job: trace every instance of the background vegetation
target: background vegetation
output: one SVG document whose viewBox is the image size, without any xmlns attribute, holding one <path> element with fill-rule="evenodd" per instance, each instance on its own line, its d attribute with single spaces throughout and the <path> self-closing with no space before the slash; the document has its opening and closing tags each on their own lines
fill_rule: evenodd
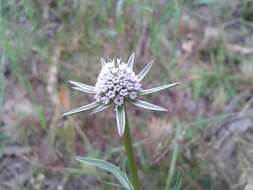
<svg viewBox="0 0 253 190">
<path fill-rule="evenodd" d="M 117 133 L 113 110 L 93 116 L 81 114 L 63 120 L 60 115 L 73 107 L 89 102 L 93 98 L 70 90 L 68 80 L 73 80 L 94 85 L 100 66 L 100 58 L 121 57 L 125 60 L 132 52 L 136 52 L 136 71 L 140 70 L 148 61 L 155 59 L 153 69 L 144 82 L 144 87 L 148 87 L 182 80 L 182 85 L 161 94 L 149 96 L 153 101 L 168 108 L 169 113 L 144 112 L 129 106 L 129 117 L 132 124 L 140 174 L 145 190 L 164 189 L 205 190 L 242 189 L 253 190 L 253 96 L 253 1 L 249 0 L 113 0 L 0 0 L 0 110 L 0 190 L 30 190 L 119 189 L 113 177 L 94 168 L 81 165 L 73 158 L 77 155 L 83 155 L 102 158 L 124 167 L 126 159 Z"/>
</svg>

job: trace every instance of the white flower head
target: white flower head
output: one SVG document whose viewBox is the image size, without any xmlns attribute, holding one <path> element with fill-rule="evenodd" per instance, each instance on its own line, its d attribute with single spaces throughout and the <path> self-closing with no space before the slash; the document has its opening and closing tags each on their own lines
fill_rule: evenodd
<svg viewBox="0 0 253 190">
<path fill-rule="evenodd" d="M 134 56 L 134 52 L 129 58 L 127 63 L 122 62 L 121 59 L 117 59 L 116 62 L 114 60 L 106 62 L 102 57 L 101 60 L 102 68 L 98 76 L 97 81 L 94 87 L 82 83 L 71 81 L 70 82 L 73 86 L 72 88 L 79 91 L 94 94 L 95 101 L 90 104 L 77 108 L 66 113 L 63 116 L 71 115 L 72 114 L 93 109 L 92 114 L 102 111 L 108 108 L 111 103 L 115 105 L 118 132 L 121 137 L 124 133 L 125 123 L 125 108 L 124 103 L 129 102 L 136 106 L 143 108 L 148 109 L 159 111 L 167 111 L 166 109 L 161 107 L 138 99 L 139 96 L 150 94 L 178 85 L 180 82 L 173 83 L 171 84 L 144 90 L 142 89 L 141 80 L 144 78 L 151 68 L 152 62 L 146 65 L 141 72 L 137 76 L 133 70 Z"/>
<path fill-rule="evenodd" d="M 115 106 L 120 106 L 128 100 L 135 100 L 142 89 L 142 87 L 139 80 L 137 76 L 134 72 L 127 64 L 123 62 L 122 63 L 120 59 L 117 59 L 117 63 L 115 64 L 114 60 L 103 64 L 101 71 L 97 79 L 97 81 L 95 85 L 95 99 L 99 102 L 103 104 L 114 103 L 117 105 Z"/>
</svg>

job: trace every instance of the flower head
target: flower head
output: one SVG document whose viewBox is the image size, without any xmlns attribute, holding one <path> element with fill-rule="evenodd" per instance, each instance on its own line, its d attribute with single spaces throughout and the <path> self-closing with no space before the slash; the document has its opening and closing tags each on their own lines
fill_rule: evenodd
<svg viewBox="0 0 253 190">
<path fill-rule="evenodd" d="M 142 89 L 142 86 L 139 81 L 137 76 L 130 67 L 119 59 L 117 59 L 116 65 L 114 61 L 114 60 L 110 62 L 104 64 L 100 73 L 97 79 L 97 81 L 95 87 L 95 97 L 96 101 L 101 103 L 102 104 L 114 103 L 117 105 L 115 106 L 120 106 L 124 103 L 129 99 L 131 100 L 135 100 Z"/>
<path fill-rule="evenodd" d="M 114 60 L 106 62 L 105 60 L 101 58 L 102 69 L 98 76 L 97 81 L 94 87 L 82 83 L 71 81 L 70 82 L 73 86 L 72 88 L 79 91 L 94 94 L 95 101 L 90 104 L 86 105 L 70 111 L 62 115 L 65 116 L 76 113 L 93 109 L 92 113 L 96 113 L 104 110 L 110 106 L 108 105 L 114 104 L 116 107 L 116 111 L 117 125 L 119 135 L 122 136 L 124 132 L 125 124 L 125 108 L 124 103 L 129 102 L 136 106 L 148 109 L 159 111 L 167 111 L 166 109 L 161 107 L 138 99 L 139 96 L 150 94 L 178 85 L 180 82 L 173 83 L 171 84 L 144 90 L 142 89 L 141 80 L 144 78 L 151 68 L 152 62 L 146 65 L 140 73 L 136 75 L 132 68 L 133 68 L 134 58 L 134 52 L 129 58 L 127 63 L 122 62 L 121 59 L 117 59 L 116 62 Z"/>
</svg>

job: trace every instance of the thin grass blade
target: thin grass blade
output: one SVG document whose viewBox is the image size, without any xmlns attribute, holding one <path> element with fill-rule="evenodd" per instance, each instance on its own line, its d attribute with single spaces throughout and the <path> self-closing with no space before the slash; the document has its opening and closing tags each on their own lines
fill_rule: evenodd
<svg viewBox="0 0 253 190">
<path fill-rule="evenodd" d="M 106 109 L 111 105 L 109 104 L 101 104 L 99 105 L 89 114 L 92 115 L 99 112 L 104 111 Z"/>
<path fill-rule="evenodd" d="M 182 182 L 183 178 L 181 172 L 181 170 L 179 170 L 176 180 L 176 182 L 173 188 L 173 190 L 178 190 L 182 189 Z"/>
<path fill-rule="evenodd" d="M 150 103 L 145 101 L 139 100 L 135 100 L 137 101 L 131 101 L 132 104 L 138 107 L 140 107 L 146 109 L 158 111 L 166 111 L 168 110 L 164 108 Z"/>
<path fill-rule="evenodd" d="M 100 159 L 96 159 L 92 158 L 82 157 L 79 156 L 75 158 L 82 163 L 94 166 L 109 172 L 113 174 L 118 180 L 122 186 L 128 190 L 134 190 L 132 185 L 127 177 L 125 173 L 124 173 L 117 167 L 111 163 Z"/>
<path fill-rule="evenodd" d="M 169 190 L 171 189 L 171 185 L 173 181 L 174 176 L 176 169 L 176 164 L 179 154 L 179 145 L 178 141 L 180 138 L 181 131 L 181 127 L 179 123 L 177 123 L 176 134 L 176 140 L 174 145 L 173 148 L 172 156 L 169 169 L 167 178 L 166 183 L 165 190 Z"/>
<path fill-rule="evenodd" d="M 122 104 L 121 106 L 117 106 L 116 109 L 116 113 L 117 127 L 119 135 L 122 136 L 124 134 L 125 124 L 125 119 L 126 121 L 125 114 L 125 108 Z"/>
<path fill-rule="evenodd" d="M 147 75 L 151 68 L 153 63 L 153 61 L 152 61 L 148 63 L 138 75 L 139 76 L 137 76 L 139 81 L 140 81 Z"/>
<path fill-rule="evenodd" d="M 134 59 L 135 53 L 132 53 L 128 60 L 127 65 L 128 67 L 132 69 L 134 64 Z"/>
<path fill-rule="evenodd" d="M 96 102 L 93 102 L 91 103 L 80 107 L 72 110 L 63 114 L 63 116 L 67 116 L 73 114 L 81 112 L 86 111 L 95 107 L 99 105 L 101 103 L 99 103 L 95 101 Z"/>
<path fill-rule="evenodd" d="M 80 88 L 83 89 L 83 92 L 91 93 L 94 94 L 95 92 L 95 87 L 85 84 L 73 81 L 69 81 L 72 85 L 76 85 L 75 86 Z"/>
<path fill-rule="evenodd" d="M 177 83 L 167 84 L 169 85 L 164 85 L 157 87 L 149 89 L 143 90 L 141 91 L 139 95 L 146 95 L 154 93 L 167 89 L 175 86 L 180 84 L 180 82 L 175 82 Z"/>
</svg>

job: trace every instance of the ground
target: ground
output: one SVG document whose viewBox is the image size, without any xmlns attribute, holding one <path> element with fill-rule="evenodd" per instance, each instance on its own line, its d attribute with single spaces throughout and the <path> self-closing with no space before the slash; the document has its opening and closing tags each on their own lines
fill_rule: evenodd
<svg viewBox="0 0 253 190">
<path fill-rule="evenodd" d="M 113 0 L 106 1 L 98 0 L 91 1 L 69 0 L 10 0 L 0 2 L 1 13 L 0 22 L 0 54 L 1 60 L 0 101 L 1 105 L 0 126 L 0 190 L 24 190 L 121 189 L 109 183 L 118 184 L 113 176 L 92 167 L 79 164 L 74 157 L 78 155 L 104 159 L 124 168 L 126 159 L 121 139 L 117 133 L 114 109 L 94 115 L 83 113 L 65 118 L 60 117 L 64 112 L 92 101 L 93 97 L 70 89 L 68 79 L 94 85 L 101 66 L 100 57 L 107 59 L 117 57 L 125 60 L 135 51 L 135 71 L 139 72 L 149 61 L 154 60 L 153 68 L 143 82 L 145 88 L 181 81 L 181 85 L 158 94 L 149 95 L 146 100 L 169 109 L 167 113 L 160 113 L 138 109 L 128 104 L 127 108 L 141 180 L 145 189 L 165 189 L 166 181 L 170 181 L 170 189 L 198 190 L 235 189 L 251 190 L 253 174 L 253 96 L 253 2 L 249 0 L 183 0 L 161 1 Z"/>
</svg>

